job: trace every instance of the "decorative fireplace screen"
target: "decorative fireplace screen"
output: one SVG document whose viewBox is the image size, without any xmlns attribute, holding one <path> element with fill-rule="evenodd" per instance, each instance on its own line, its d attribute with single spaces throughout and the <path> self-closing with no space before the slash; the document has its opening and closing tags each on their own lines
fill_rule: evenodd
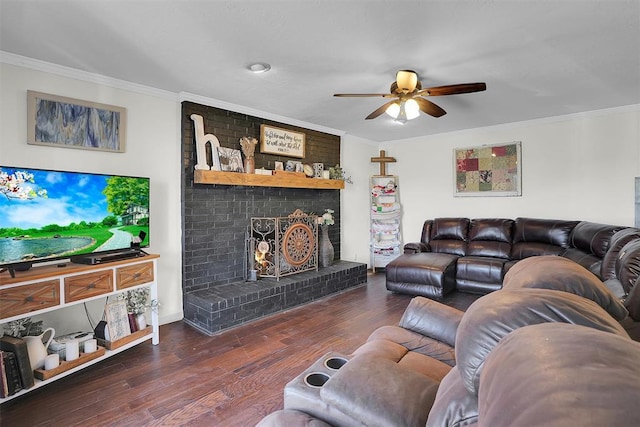
<svg viewBox="0 0 640 427">
<path fill-rule="evenodd" d="M 290 215 L 286 217 L 251 218 L 249 234 L 249 270 L 256 270 L 258 277 L 273 277 L 277 278 L 310 270 L 318 270 L 317 231 L 317 215 L 308 215 L 298 209 Z"/>
</svg>

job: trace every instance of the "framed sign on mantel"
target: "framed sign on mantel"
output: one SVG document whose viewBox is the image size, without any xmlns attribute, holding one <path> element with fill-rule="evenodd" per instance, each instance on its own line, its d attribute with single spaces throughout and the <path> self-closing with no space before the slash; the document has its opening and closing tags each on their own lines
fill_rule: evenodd
<svg viewBox="0 0 640 427">
<path fill-rule="evenodd" d="M 475 147 L 459 148 L 454 149 L 454 196 L 521 196 L 521 141 L 504 144 L 492 145 L 484 145 Z"/>
<path fill-rule="evenodd" d="M 265 153 L 290 157 L 305 158 L 305 134 L 262 124 L 260 127 L 260 146 L 261 153 Z"/>
</svg>

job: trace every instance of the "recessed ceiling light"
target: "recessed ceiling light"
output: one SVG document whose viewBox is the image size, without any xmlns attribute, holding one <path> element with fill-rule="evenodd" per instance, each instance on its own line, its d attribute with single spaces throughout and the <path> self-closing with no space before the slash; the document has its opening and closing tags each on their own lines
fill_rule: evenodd
<svg viewBox="0 0 640 427">
<path fill-rule="evenodd" d="M 247 66 L 247 69 L 254 73 L 258 74 L 259 73 L 263 73 L 268 71 L 271 69 L 271 65 L 267 63 L 254 63 Z"/>
</svg>

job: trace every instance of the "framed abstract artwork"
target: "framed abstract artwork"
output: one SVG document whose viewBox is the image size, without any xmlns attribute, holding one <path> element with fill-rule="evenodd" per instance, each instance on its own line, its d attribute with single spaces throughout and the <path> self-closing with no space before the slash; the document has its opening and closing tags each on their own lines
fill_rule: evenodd
<svg viewBox="0 0 640 427">
<path fill-rule="evenodd" d="M 454 196 L 521 196 L 521 141 L 495 145 L 484 145 L 475 147 L 459 148 L 454 148 Z"/>
<path fill-rule="evenodd" d="M 125 152 L 126 118 L 126 108 L 80 100 L 32 91 L 27 91 L 27 98 L 27 130 L 28 144 L 117 152 Z"/>
</svg>

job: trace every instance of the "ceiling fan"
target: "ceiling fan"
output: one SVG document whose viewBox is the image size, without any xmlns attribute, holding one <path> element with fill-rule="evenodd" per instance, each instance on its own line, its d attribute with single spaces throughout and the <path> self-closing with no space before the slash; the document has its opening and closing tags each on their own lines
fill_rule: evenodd
<svg viewBox="0 0 640 427">
<path fill-rule="evenodd" d="M 364 119 L 375 119 L 385 112 L 391 116 L 398 122 L 403 123 L 419 116 L 420 111 L 435 117 L 440 117 L 447 113 L 443 108 L 424 98 L 430 96 L 441 96 L 476 92 L 486 90 L 486 83 L 468 83 L 440 86 L 423 89 L 416 72 L 412 70 L 399 70 L 396 76 L 396 80 L 391 84 L 390 93 L 384 94 L 333 94 L 337 97 L 375 97 L 394 98 L 371 113 Z"/>
</svg>

